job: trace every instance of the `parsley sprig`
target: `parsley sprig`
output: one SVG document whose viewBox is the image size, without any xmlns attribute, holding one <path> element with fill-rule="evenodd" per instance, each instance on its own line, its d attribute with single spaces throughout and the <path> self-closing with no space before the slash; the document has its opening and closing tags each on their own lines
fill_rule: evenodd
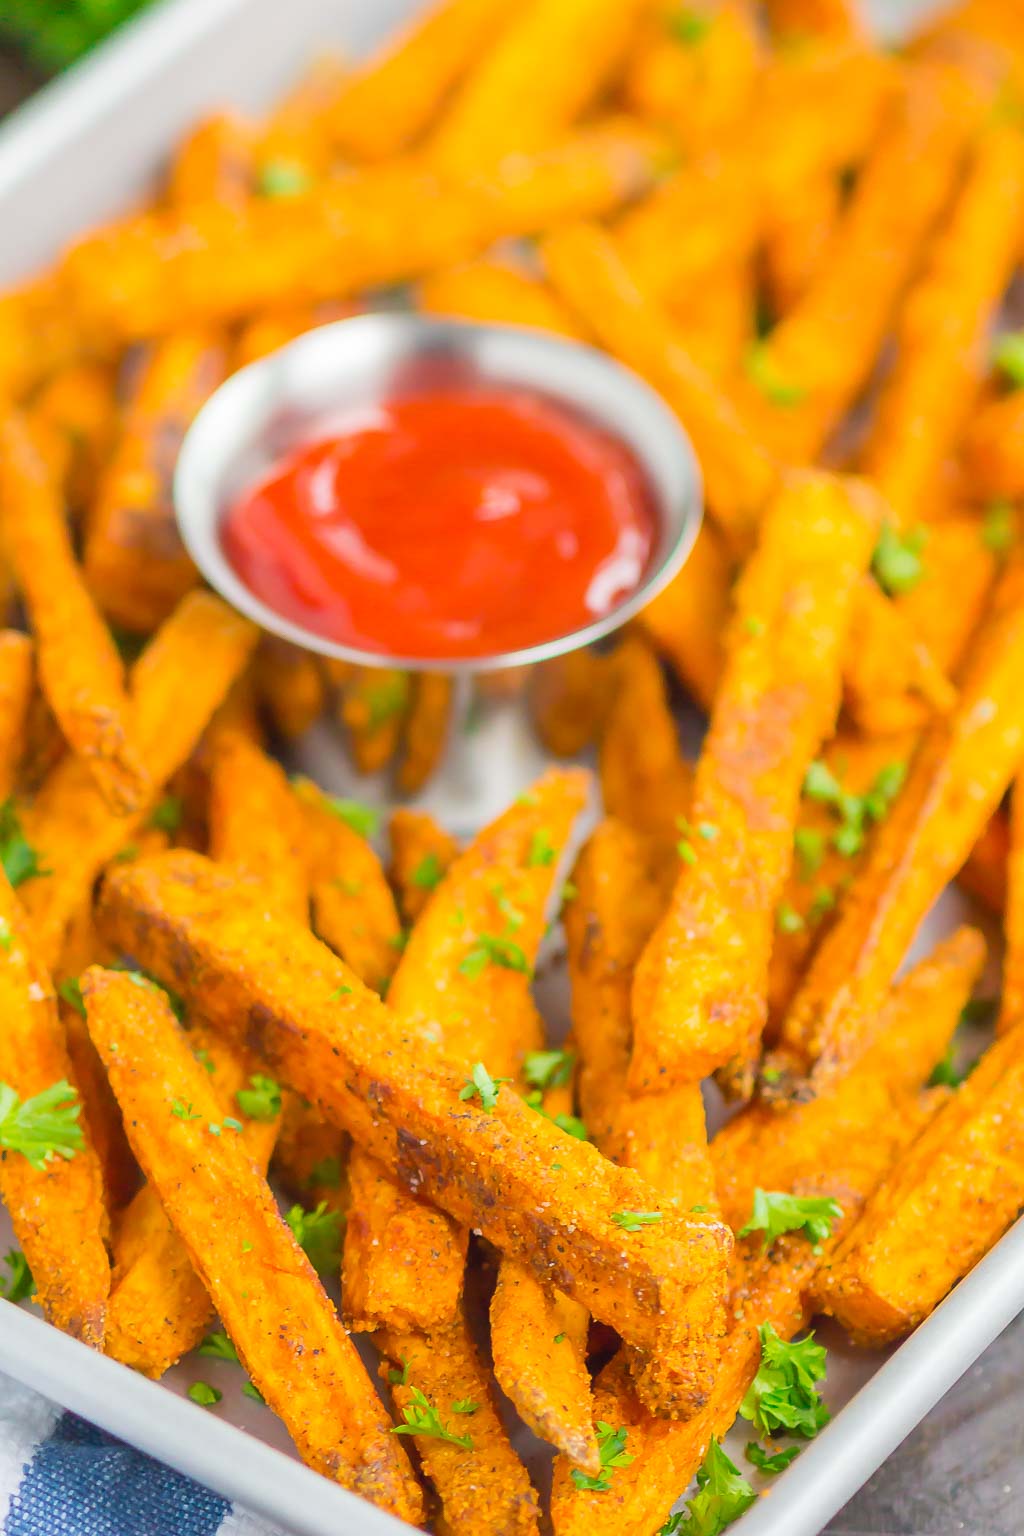
<svg viewBox="0 0 1024 1536">
<path fill-rule="evenodd" d="M 312 1210 L 307 1210 L 297 1203 L 287 1212 L 286 1220 L 295 1238 L 319 1274 L 333 1273 L 339 1268 L 341 1259 L 341 1227 L 342 1219 L 339 1213 L 329 1209 L 326 1201 L 322 1201 Z"/>
<path fill-rule="evenodd" d="M 83 1130 L 79 1123 L 80 1107 L 76 1090 L 67 1080 L 62 1080 L 28 1099 L 22 1100 L 14 1089 L 5 1083 L 0 1083 L 0 1147 L 22 1154 L 33 1168 L 40 1169 L 55 1155 L 70 1159 L 83 1145 Z"/>
<path fill-rule="evenodd" d="M 751 1217 L 738 1234 L 741 1238 L 757 1231 L 765 1232 L 764 1247 L 768 1247 L 781 1235 L 787 1232 L 802 1231 L 812 1243 L 821 1243 L 830 1236 L 834 1222 L 842 1217 L 843 1209 L 836 1200 L 826 1197 L 796 1197 L 784 1192 L 763 1191 L 759 1186 L 755 1191 Z"/>
<path fill-rule="evenodd" d="M 748 1442 L 745 1451 L 746 1459 L 757 1469 L 770 1475 L 775 1475 L 785 1470 L 800 1453 L 801 1447 L 797 1446 L 788 1447 L 773 1454 L 768 1453 L 757 1441 Z"/>
<path fill-rule="evenodd" d="M 507 935 L 496 935 L 488 933 L 480 933 L 459 966 L 460 972 L 472 979 L 476 978 L 490 965 L 522 973 L 528 976 L 532 975 L 532 967 L 522 947 Z"/>
<path fill-rule="evenodd" d="M 512 1082 L 512 1078 L 504 1077 L 492 1078 L 482 1062 L 475 1062 L 471 1069 L 471 1075 L 459 1093 L 460 1100 L 467 1101 L 478 1096 L 482 1107 L 489 1114 L 497 1105 L 499 1088 L 502 1084 Z"/>
<path fill-rule="evenodd" d="M 471 1435 L 457 1435 L 444 1425 L 437 1409 L 419 1388 L 412 1386 L 410 1392 L 412 1401 L 402 1409 L 404 1423 L 393 1427 L 392 1433 L 435 1438 L 469 1451 L 474 1447 Z"/>
<path fill-rule="evenodd" d="M 282 1106 L 282 1096 L 279 1084 L 273 1079 L 263 1074 L 252 1074 L 249 1079 L 249 1086 L 236 1092 L 236 1101 L 239 1107 L 248 1118 L 262 1122 L 271 1122 L 280 1114 Z"/>
<path fill-rule="evenodd" d="M 611 1475 L 616 1468 L 629 1466 L 636 1458 L 626 1450 L 628 1432 L 625 1427 L 616 1428 L 605 1421 L 598 1421 L 596 1426 L 598 1447 L 601 1471 L 596 1475 L 590 1475 L 577 1468 L 573 1468 L 570 1475 L 575 1486 L 582 1491 L 605 1492 L 611 1488 Z"/>
<path fill-rule="evenodd" d="M 717 1441 L 712 1439 L 701 1467 L 697 1473 L 697 1490 L 684 1511 L 672 1515 L 662 1528 L 658 1536 L 717 1536 L 736 1520 L 756 1501 L 757 1495 Z"/>
<path fill-rule="evenodd" d="M 826 1376 L 826 1349 L 815 1342 L 813 1332 L 800 1341 L 789 1343 L 781 1339 L 771 1322 L 759 1327 L 762 1353 L 757 1373 L 740 1407 L 741 1416 L 751 1422 L 758 1433 L 766 1437 L 783 1430 L 810 1440 L 829 1420 L 830 1414 L 817 1389 L 817 1383 Z"/>
</svg>

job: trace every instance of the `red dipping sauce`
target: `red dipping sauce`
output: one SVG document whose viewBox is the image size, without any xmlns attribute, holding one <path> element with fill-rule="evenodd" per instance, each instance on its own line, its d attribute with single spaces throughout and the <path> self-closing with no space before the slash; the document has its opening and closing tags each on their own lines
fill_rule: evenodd
<svg viewBox="0 0 1024 1536">
<path fill-rule="evenodd" d="M 517 651 L 577 630 L 609 613 L 641 584 L 658 534 L 653 495 L 638 461 L 623 443 L 558 403 L 525 389 L 476 386 L 402 396 L 353 413 L 334 434 L 297 449 L 231 507 L 221 532 L 225 551 L 237 574 L 263 603 L 307 630 L 362 650 L 409 659 L 468 659 Z"/>
</svg>

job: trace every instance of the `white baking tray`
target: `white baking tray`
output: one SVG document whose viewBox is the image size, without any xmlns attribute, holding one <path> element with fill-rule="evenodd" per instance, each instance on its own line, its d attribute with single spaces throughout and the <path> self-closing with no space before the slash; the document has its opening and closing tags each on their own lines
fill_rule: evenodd
<svg viewBox="0 0 1024 1536">
<path fill-rule="evenodd" d="M 287 86 L 313 54 L 330 44 L 358 54 L 414 9 L 416 0 L 193 0 L 164 0 L 106 47 L 23 109 L 0 132 L 0 286 L 26 275 L 80 231 L 118 211 L 142 191 L 176 139 L 203 111 L 229 103 L 259 109 Z M 0 1308 L 0 1369 L 156 1457 L 303 1536 L 382 1536 L 405 1527 L 300 1465 L 282 1427 L 270 1412 L 242 1395 L 239 1368 L 208 1359 L 187 1360 L 156 1385 L 57 1332 L 26 1308 Z M 1024 1224 L 1018 1224 L 919 1330 L 898 1349 L 884 1354 L 853 1351 L 831 1328 L 821 1332 L 830 1349 L 827 1393 L 834 1420 L 734 1528 L 740 1536 L 814 1536 L 1024 1306 Z M 924 0 L 877 0 L 869 7 L 877 23 L 893 33 L 912 15 L 936 8 Z M 926 949 L 964 913 L 961 899 L 949 894 L 921 937 Z M 197 1377 L 214 1382 L 225 1394 L 215 1413 L 194 1406 L 183 1394 Z M 547 979 L 545 1000 L 564 1012 L 564 992 L 555 973 Z M 543 1479 L 544 1452 L 524 1443 L 527 1458 Z M 9 1245 L 10 1225 L 0 1216 L 0 1253 Z M 732 1455 L 739 1463 L 746 1434 L 740 1434 Z"/>
</svg>

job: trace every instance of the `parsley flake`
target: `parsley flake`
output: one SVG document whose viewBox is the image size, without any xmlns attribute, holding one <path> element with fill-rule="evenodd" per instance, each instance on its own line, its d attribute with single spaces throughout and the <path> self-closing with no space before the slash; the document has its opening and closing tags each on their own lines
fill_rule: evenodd
<svg viewBox="0 0 1024 1536">
<path fill-rule="evenodd" d="M 479 1404 L 472 1400 L 465 1399 L 456 1401 L 452 1403 L 452 1412 L 462 1416 L 472 1416 L 477 1412 Z"/>
<path fill-rule="evenodd" d="M 780 933 L 787 935 L 793 935 L 805 929 L 805 919 L 790 903 L 782 903 L 776 910 L 776 925 Z"/>
<path fill-rule="evenodd" d="M 36 1292 L 36 1286 L 27 1261 L 24 1254 L 18 1250 L 12 1249 L 6 1255 L 3 1262 L 11 1273 L 6 1281 L 0 1282 L 0 1292 L 6 1300 L 15 1303 L 31 1298 Z"/>
<path fill-rule="evenodd" d="M 601 1472 L 595 1476 L 589 1475 L 576 1468 L 571 1470 L 571 1478 L 577 1488 L 584 1491 L 604 1492 L 609 1490 L 611 1483 L 611 1474 L 616 1468 L 629 1466 L 636 1458 L 625 1449 L 629 1431 L 624 1427 L 616 1428 L 604 1421 L 598 1421 L 596 1426 Z"/>
<path fill-rule="evenodd" d="M 202 1119 L 201 1113 L 194 1111 L 192 1103 L 175 1098 L 171 1106 L 171 1113 L 173 1117 L 186 1122 Z"/>
<path fill-rule="evenodd" d="M 572 1051 L 564 1050 L 546 1050 L 527 1053 L 523 1063 L 523 1074 L 526 1082 L 532 1086 L 545 1090 L 566 1085 L 571 1079 L 576 1058 Z"/>
<path fill-rule="evenodd" d="M 994 366 L 1015 389 L 1024 386 L 1024 331 L 1012 331 L 1004 334 L 997 339 L 993 348 L 992 359 Z"/>
<path fill-rule="evenodd" d="M 322 803 L 329 812 L 363 837 L 369 839 L 377 834 L 380 824 L 380 812 L 374 808 L 348 798 L 325 796 Z"/>
<path fill-rule="evenodd" d="M 312 1168 L 307 1181 L 307 1187 L 318 1185 L 329 1188 L 339 1188 L 341 1181 L 341 1163 L 338 1157 L 330 1156 L 320 1161 Z"/>
<path fill-rule="evenodd" d="M 748 377 L 753 384 L 772 404 L 785 408 L 793 407 L 801 403 L 807 396 L 807 389 L 795 382 L 784 377 L 772 355 L 770 344 L 763 340 L 754 343 L 746 352 L 745 369 Z"/>
<path fill-rule="evenodd" d="M 220 1390 L 203 1381 L 197 1381 L 190 1385 L 187 1392 L 188 1397 L 196 1404 L 206 1407 L 213 1407 L 221 1401 L 223 1395 Z"/>
<path fill-rule="evenodd" d="M 8 798 L 0 806 L 0 862 L 11 885 L 15 889 L 30 879 L 49 875 L 50 871 L 40 865 L 37 852 L 25 838 L 20 818 L 12 798 Z"/>
<path fill-rule="evenodd" d="M 892 598 L 911 591 L 924 575 L 924 566 L 921 556 L 927 541 L 927 531 L 921 527 L 909 529 L 901 533 L 889 523 L 883 523 L 872 559 L 872 571 L 883 590 Z"/>
<path fill-rule="evenodd" d="M 990 504 L 985 510 L 982 526 L 982 541 L 985 547 L 995 554 L 1005 554 L 1012 548 L 1016 537 L 1016 514 L 1011 504 L 1003 499 Z"/>
<path fill-rule="evenodd" d="M 522 947 L 507 937 L 481 932 L 459 966 L 459 971 L 472 979 L 478 978 L 489 965 L 519 972 L 528 976 L 532 975 L 532 967 Z"/>
<path fill-rule="evenodd" d="M 22 1154 L 33 1168 L 41 1169 L 54 1154 L 70 1160 L 83 1144 L 83 1130 L 79 1124 L 80 1106 L 75 1088 L 64 1079 L 23 1102 L 12 1086 L 0 1082 L 0 1147 Z"/>
<path fill-rule="evenodd" d="M 314 1268 L 321 1274 L 335 1272 L 340 1265 L 341 1217 L 339 1213 L 329 1209 L 326 1201 L 321 1201 L 314 1210 L 306 1210 L 300 1205 L 296 1204 L 287 1212 L 286 1221 L 299 1245 L 305 1252 Z"/>
<path fill-rule="evenodd" d="M 807 827 L 798 827 L 794 835 L 794 849 L 798 865 L 799 877 L 802 881 L 810 881 L 821 867 L 825 853 L 825 836 L 823 832 Z"/>
<path fill-rule="evenodd" d="M 403 1409 L 404 1423 L 393 1427 L 391 1433 L 431 1437 L 453 1444 L 465 1450 L 471 1450 L 474 1444 L 470 1435 L 458 1436 L 443 1424 L 438 1411 L 419 1388 L 410 1387 L 412 1402 Z"/>
<path fill-rule="evenodd" d="M 688 8 L 684 8 L 667 17 L 666 26 L 671 37 L 689 47 L 693 47 L 703 40 L 711 28 L 712 18 L 697 11 Z"/>
<path fill-rule="evenodd" d="M 262 1074 L 252 1074 L 249 1079 L 249 1087 L 238 1090 L 235 1096 L 239 1107 L 247 1118 L 262 1122 L 271 1122 L 280 1114 L 282 1105 L 282 1096 L 280 1087 L 274 1079 Z"/>
<path fill-rule="evenodd" d="M 247 1380 L 242 1387 L 242 1391 L 243 1395 L 260 1404 L 265 1406 L 266 1401 L 263 1395 L 251 1380 Z"/>
<path fill-rule="evenodd" d="M 659 1223 L 663 1220 L 663 1212 L 617 1211 L 611 1214 L 611 1219 L 618 1227 L 627 1232 L 636 1232 L 647 1226 Z"/>
<path fill-rule="evenodd" d="M 12 948 L 14 940 L 14 935 L 7 922 L 0 917 L 0 948 L 5 952 L 9 952 Z"/>
<path fill-rule="evenodd" d="M 842 1206 L 835 1200 L 827 1197 L 799 1198 L 783 1192 L 767 1192 L 758 1187 L 755 1191 L 752 1215 L 738 1235 L 742 1237 L 757 1231 L 765 1232 L 764 1248 L 785 1232 L 802 1231 L 812 1243 L 821 1243 L 830 1236 L 833 1224 L 843 1216 Z"/>
<path fill-rule="evenodd" d="M 239 1363 L 239 1358 L 235 1347 L 225 1332 L 217 1331 L 207 1336 L 200 1345 L 198 1351 L 201 1356 L 220 1359 L 234 1363 Z"/>
<path fill-rule="evenodd" d="M 501 1085 L 513 1081 L 507 1077 L 492 1078 L 483 1063 L 477 1062 L 472 1065 L 470 1078 L 466 1081 L 459 1094 L 460 1100 L 467 1101 L 478 1096 L 484 1111 L 490 1113 L 495 1107 L 498 1101 L 498 1093 Z"/>
<path fill-rule="evenodd" d="M 257 179 L 257 192 L 264 197 L 274 199 L 290 199 L 306 193 L 312 187 L 308 170 L 299 162 L 282 157 L 274 157 L 266 161 L 259 171 Z"/>
<path fill-rule="evenodd" d="M 394 1368 L 390 1368 L 387 1374 L 389 1383 L 396 1385 L 406 1385 L 408 1382 L 409 1366 L 407 1361 L 403 1360 L 401 1370 Z"/>
<path fill-rule="evenodd" d="M 556 860 L 557 852 L 546 829 L 542 828 L 533 833 L 527 857 L 527 867 L 542 867 L 551 865 Z"/>
<path fill-rule="evenodd" d="M 57 989 L 58 996 L 84 1018 L 86 1017 L 86 1008 L 80 983 L 77 978 L 68 978 L 58 984 Z"/>
<path fill-rule="evenodd" d="M 413 871 L 410 877 L 411 884 L 419 889 L 432 890 L 440 883 L 444 875 L 444 871 L 439 856 L 434 852 L 428 852 Z"/>
<path fill-rule="evenodd" d="M 148 825 L 152 828 L 163 831 L 171 835 L 178 831 L 182 823 L 184 811 L 183 800 L 179 796 L 168 795 L 161 799 L 152 810 L 148 818 Z"/>
<path fill-rule="evenodd" d="M 774 1454 L 769 1454 L 758 1442 L 754 1441 L 747 1444 L 745 1451 L 746 1459 L 759 1470 L 770 1475 L 775 1475 L 785 1470 L 800 1453 L 801 1447 L 794 1446 L 781 1450 Z"/>
</svg>

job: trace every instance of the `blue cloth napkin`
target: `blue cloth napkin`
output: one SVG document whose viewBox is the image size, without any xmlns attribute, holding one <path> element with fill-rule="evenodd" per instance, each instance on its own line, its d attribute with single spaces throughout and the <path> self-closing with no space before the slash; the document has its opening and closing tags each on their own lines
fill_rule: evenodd
<svg viewBox="0 0 1024 1536">
<path fill-rule="evenodd" d="M 287 1536 L 282 1532 L 196 1483 L 109 1436 L 7 1378 L 0 1375 L 0 1536 Z"/>
</svg>

